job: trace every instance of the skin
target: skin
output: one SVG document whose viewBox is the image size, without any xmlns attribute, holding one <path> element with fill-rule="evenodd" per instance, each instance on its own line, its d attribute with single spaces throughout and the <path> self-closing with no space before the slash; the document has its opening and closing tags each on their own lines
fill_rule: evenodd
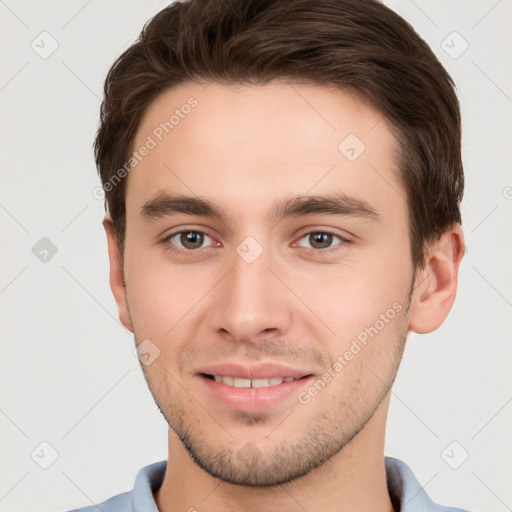
<svg viewBox="0 0 512 512">
<path fill-rule="evenodd" d="M 409 244 L 406 200 L 393 156 L 398 146 L 385 120 L 377 110 L 353 94 L 320 86 L 275 83 L 241 87 L 187 83 L 160 95 L 147 109 L 135 138 L 134 149 L 141 147 L 156 127 L 193 95 L 198 103 L 129 174 L 126 195 L 127 223 L 123 269 L 110 220 L 105 220 L 111 268 L 110 281 L 123 325 L 134 333 L 137 344 L 149 338 L 161 352 L 152 363 L 141 367 L 157 404 L 170 426 L 168 466 L 163 485 L 154 496 L 159 510 L 242 511 L 270 510 L 347 511 L 393 511 L 386 485 L 384 461 L 384 433 L 390 393 L 408 332 L 428 333 L 440 327 L 453 305 L 464 244 L 461 228 L 457 224 L 428 248 L 425 268 L 414 271 Z M 257 413 L 235 410 L 214 399 L 197 373 L 201 367 L 225 361 L 282 363 L 320 378 L 361 333 L 396 304 L 402 309 L 305 405 L 294 395 Z M 338 192 L 368 204 L 379 217 L 318 213 L 275 219 L 270 216 L 274 203 L 291 196 L 318 195 Z M 222 207 L 226 219 L 186 213 L 144 219 L 140 209 L 162 192 L 205 198 Z M 352 163 L 337 148 L 348 134 L 355 134 L 367 147 Z M 263 252 L 250 264 L 236 250 L 248 235 L 256 240 Z M 182 230 L 206 233 L 202 247 L 194 249 L 176 233 Z M 310 233 L 334 233 L 319 245 Z"/>
</svg>

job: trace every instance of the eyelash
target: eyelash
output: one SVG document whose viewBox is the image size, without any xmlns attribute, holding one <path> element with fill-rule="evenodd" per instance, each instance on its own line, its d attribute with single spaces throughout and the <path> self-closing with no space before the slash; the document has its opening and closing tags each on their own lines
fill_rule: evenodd
<svg viewBox="0 0 512 512">
<path fill-rule="evenodd" d="M 204 232 L 199 230 L 188 229 L 175 232 L 168 235 L 162 240 L 162 242 L 167 250 L 173 253 L 185 256 L 190 256 L 206 247 L 200 247 L 196 249 L 180 249 L 173 245 L 170 241 L 173 238 L 184 233 L 200 233 L 212 239 L 214 238 Z M 340 249 L 340 246 L 349 244 L 351 241 L 338 234 L 328 230 L 314 230 L 302 234 L 297 241 L 299 241 L 308 236 L 315 234 L 327 234 L 339 239 L 340 242 L 330 247 L 324 249 L 320 249 L 309 247 L 301 247 L 304 249 L 319 254 L 329 253 Z"/>
</svg>

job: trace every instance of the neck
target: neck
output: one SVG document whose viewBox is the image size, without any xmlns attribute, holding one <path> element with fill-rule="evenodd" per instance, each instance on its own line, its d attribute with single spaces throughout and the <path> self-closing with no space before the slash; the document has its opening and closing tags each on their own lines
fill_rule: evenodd
<svg viewBox="0 0 512 512">
<path fill-rule="evenodd" d="M 389 395 L 381 404 L 369 422 L 341 451 L 326 462 L 307 474 L 293 481 L 281 485 L 265 487 L 252 487 L 229 484 L 211 476 L 195 464 L 181 442 L 172 429 L 169 430 L 169 452 L 166 473 L 161 487 L 155 494 L 155 501 L 160 512 L 173 512 L 177 510 L 208 512 L 227 512 L 235 509 L 250 512 L 256 512 L 273 509 L 282 512 L 290 512 L 302 509 L 311 512 L 347 512 L 355 510 L 362 512 L 394 512 L 388 493 L 384 461 L 384 441 L 385 423 L 389 400 Z"/>
</svg>

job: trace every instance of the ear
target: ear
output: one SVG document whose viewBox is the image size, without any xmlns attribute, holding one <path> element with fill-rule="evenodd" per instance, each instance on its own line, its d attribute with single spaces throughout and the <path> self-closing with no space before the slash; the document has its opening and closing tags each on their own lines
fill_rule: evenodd
<svg viewBox="0 0 512 512">
<path fill-rule="evenodd" d="M 110 285 L 116 302 L 118 307 L 118 312 L 121 323 L 130 331 L 134 331 L 129 312 L 127 298 L 125 281 L 118 248 L 117 239 L 111 219 L 106 218 L 102 221 L 106 233 L 108 245 L 108 250 L 110 265 Z"/>
<path fill-rule="evenodd" d="M 432 332 L 441 326 L 451 309 L 455 299 L 456 294 L 459 266 L 465 251 L 464 236 L 461 227 L 457 224 L 442 235 L 440 239 L 432 244 L 427 252 L 425 268 L 417 272 L 412 299 L 409 327 L 411 331 L 422 334 Z"/>
</svg>

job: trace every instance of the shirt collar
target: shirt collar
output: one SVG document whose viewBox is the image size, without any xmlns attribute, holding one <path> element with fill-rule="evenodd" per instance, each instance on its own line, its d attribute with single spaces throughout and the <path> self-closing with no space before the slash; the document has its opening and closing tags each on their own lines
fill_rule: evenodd
<svg viewBox="0 0 512 512">
<path fill-rule="evenodd" d="M 167 465 L 167 460 L 157 462 L 144 467 L 137 473 L 132 495 L 132 512 L 159 512 L 154 499 L 154 494 L 162 485 Z"/>
<path fill-rule="evenodd" d="M 403 461 L 386 456 L 385 461 L 388 491 L 393 505 L 397 512 L 437 512 L 443 510 L 450 510 L 435 504 L 428 496 L 410 469 Z M 159 489 L 163 482 L 168 461 L 164 460 L 146 466 L 139 471 L 136 478 L 132 496 L 132 512 L 159 512 L 154 499 L 154 493 Z"/>
</svg>

